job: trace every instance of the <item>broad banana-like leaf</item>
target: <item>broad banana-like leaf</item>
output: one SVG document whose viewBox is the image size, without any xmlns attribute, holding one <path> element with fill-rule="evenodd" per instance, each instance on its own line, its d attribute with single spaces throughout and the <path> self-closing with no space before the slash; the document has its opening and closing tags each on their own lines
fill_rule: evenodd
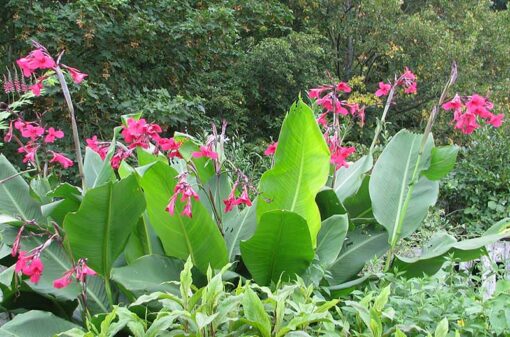
<svg viewBox="0 0 510 337">
<path fill-rule="evenodd" d="M 172 195 L 177 182 L 175 178 L 178 174 L 174 169 L 162 162 L 156 162 L 143 173 L 141 184 L 144 190 L 150 222 L 161 241 L 167 255 L 176 257 L 184 260 L 190 257 L 193 263 L 201 272 L 206 273 L 209 265 L 214 268 L 221 268 L 228 262 L 226 245 L 218 228 L 207 210 L 200 201 L 192 201 L 192 218 L 180 214 L 184 206 L 177 202 L 175 213 L 172 217 L 165 209 Z"/>
<path fill-rule="evenodd" d="M 342 202 L 351 195 L 355 194 L 361 185 L 366 173 L 372 169 L 373 163 L 373 159 L 371 153 L 362 157 L 348 167 L 343 167 L 339 169 L 336 173 L 335 183 L 334 188 L 335 192 L 340 200 Z"/>
<path fill-rule="evenodd" d="M 337 285 L 348 281 L 352 279 L 362 270 L 366 263 L 375 257 L 383 255 L 390 247 L 388 243 L 388 233 L 382 229 L 376 229 L 371 227 L 365 228 L 357 227 L 354 231 L 348 232 L 347 237 L 339 254 L 333 263 L 328 269 L 333 277 L 327 281 L 332 285 Z"/>
<path fill-rule="evenodd" d="M 234 262 L 236 256 L 240 254 L 240 242 L 250 239 L 256 230 L 256 205 L 259 199 L 255 199 L 251 207 L 246 207 L 240 212 L 235 215 L 235 217 L 228 218 L 224 224 L 224 233 L 226 244 L 227 244 L 229 261 Z"/>
<path fill-rule="evenodd" d="M 405 272 L 404 276 L 410 278 L 423 276 L 423 274 L 432 275 L 439 271 L 446 260 L 446 257 L 450 256 L 460 261 L 469 261 L 477 258 L 486 253 L 486 246 L 504 238 L 510 237 L 510 218 L 499 222 L 486 231 L 483 236 L 458 242 L 454 237 L 444 232 L 436 233 L 425 246 L 419 256 L 411 257 L 406 257 L 397 255 L 392 266 L 400 271 Z"/>
<path fill-rule="evenodd" d="M 251 240 L 241 242 L 240 247 L 243 260 L 255 281 L 261 285 L 268 285 L 272 282 L 278 282 L 280 278 L 286 280 L 291 279 L 304 272 L 311 262 L 314 256 L 312 244 L 309 231 L 306 222 L 302 217 L 295 213 L 282 210 L 277 210 L 264 213 Z"/>
<path fill-rule="evenodd" d="M 145 293 L 149 293 L 159 291 L 163 292 L 167 291 L 175 294 L 179 293 L 179 286 L 168 282 L 173 281 L 179 281 L 179 277 L 183 267 L 182 261 L 177 259 L 164 256 L 154 255 L 147 255 L 138 259 L 129 265 L 117 268 L 113 268 L 112 273 L 112 280 L 116 282 L 129 291 L 138 297 Z"/>
<path fill-rule="evenodd" d="M 345 214 L 336 214 L 323 221 L 318 236 L 318 241 L 316 251 L 316 253 L 322 266 L 328 267 L 333 263 L 338 256 L 342 248 L 348 230 L 349 224 L 348 216 Z"/>
<path fill-rule="evenodd" d="M 140 218 L 138 223 L 129 238 L 124 251 L 124 256 L 127 262 L 130 264 L 137 259 L 143 256 L 156 254 L 159 255 L 164 255 L 164 251 L 160 241 L 150 223 L 147 212 L 145 211 Z"/>
<path fill-rule="evenodd" d="M 85 149 L 84 168 L 84 185 L 85 189 L 88 189 L 96 187 L 108 182 L 116 180 L 115 175 L 110 163 L 116 149 L 116 142 L 119 134 L 123 127 L 117 127 L 114 129 L 114 133 L 107 155 L 103 161 L 100 156 L 88 147 Z"/>
<path fill-rule="evenodd" d="M 78 329 L 79 327 L 72 323 L 54 315 L 49 312 L 34 310 L 33 310 L 19 314 L 12 320 L 0 327 L 0 336 L 19 337 L 50 336 L 54 336 L 60 333 L 73 329 Z"/>
<path fill-rule="evenodd" d="M 67 215 L 64 221 L 64 227 L 67 239 L 74 254 L 75 258 L 87 258 L 92 269 L 104 276 L 108 277 L 113 264 L 123 251 L 129 236 L 133 231 L 141 214 L 145 208 L 145 201 L 142 192 L 139 187 L 135 176 L 132 175 L 117 182 L 108 182 L 98 187 L 88 190 L 85 195 L 78 211 Z"/>
<path fill-rule="evenodd" d="M 414 232 L 421 224 L 426 215 L 429 208 L 436 203 L 439 189 L 438 181 L 432 181 L 421 175 L 423 171 L 429 168 L 433 141 L 431 136 L 427 141 L 420 161 L 419 154 L 422 135 L 412 133 L 406 130 L 402 130 L 390 141 L 377 161 L 372 172 L 369 185 L 369 191 L 374 215 L 378 223 L 385 227 L 389 234 L 388 241 L 393 248 L 399 239 L 406 237 Z"/>
<path fill-rule="evenodd" d="M 353 195 L 345 199 L 344 205 L 349 215 L 349 219 L 352 223 L 357 224 L 371 224 L 376 222 L 373 213 L 372 209 L 372 205 L 369 192 L 369 186 L 370 176 L 366 175 L 360 187 L 357 192 Z"/>
<path fill-rule="evenodd" d="M 296 213 L 303 217 L 308 225 L 312 241 L 315 247 L 317 235 L 320 229 L 321 218 L 318 207 L 315 202 L 316 195 L 325 184 L 328 178 L 330 163 L 330 154 L 326 143 L 312 111 L 303 101 L 299 100 L 291 108 L 283 123 L 278 142 L 278 147 L 275 154 L 273 168 L 265 172 L 260 181 L 259 190 L 261 194 L 257 207 L 257 218 L 259 222 L 264 213 L 272 210 L 281 209 Z"/>
<path fill-rule="evenodd" d="M 0 181 L 4 181 L 0 183 L 0 213 L 3 213 L 12 217 L 18 217 L 25 221 L 35 220 L 41 224 L 45 222 L 44 218 L 41 211 L 41 205 L 32 198 L 29 186 L 7 159 L 4 155 L 0 155 Z"/>
</svg>

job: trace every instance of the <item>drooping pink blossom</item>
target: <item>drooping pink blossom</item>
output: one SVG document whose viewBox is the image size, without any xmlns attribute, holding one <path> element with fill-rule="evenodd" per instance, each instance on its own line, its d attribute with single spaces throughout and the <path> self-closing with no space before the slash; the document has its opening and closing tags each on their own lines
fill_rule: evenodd
<svg viewBox="0 0 510 337">
<path fill-rule="evenodd" d="M 264 152 L 264 155 L 269 156 L 273 156 L 275 154 L 278 144 L 278 142 L 273 142 L 268 146 Z"/>
<path fill-rule="evenodd" d="M 20 251 L 18 255 L 18 259 L 15 266 L 15 273 L 21 273 L 25 275 L 30 277 L 30 282 L 37 284 L 39 281 L 41 276 L 44 269 L 44 265 L 38 256 L 34 254 L 29 255 L 26 251 Z"/>
<path fill-rule="evenodd" d="M 84 259 L 82 259 L 82 260 L 78 267 L 76 271 L 76 277 L 80 282 L 84 282 L 87 275 L 88 276 L 92 276 L 97 275 L 97 273 L 87 265 Z"/>
<path fill-rule="evenodd" d="M 212 146 L 206 146 L 202 145 L 201 147 L 200 145 L 200 150 L 192 153 L 192 156 L 196 158 L 205 157 L 215 160 L 216 159 L 218 159 L 218 153 L 214 151 L 211 147 Z"/>
<path fill-rule="evenodd" d="M 73 277 L 73 271 L 71 270 L 72 271 L 67 271 L 62 277 L 57 279 L 53 281 L 53 287 L 59 289 L 65 288 L 71 284 L 73 280 L 72 275 Z"/>
<path fill-rule="evenodd" d="M 131 154 L 132 152 L 132 150 L 125 150 L 121 148 L 119 148 L 113 156 L 110 162 L 111 166 L 113 169 L 117 169 L 119 168 L 122 161 L 123 160 L 127 159 Z"/>
<path fill-rule="evenodd" d="M 31 52 L 28 56 L 18 59 L 16 62 L 22 71 L 25 77 L 29 77 L 38 69 L 44 69 L 55 68 L 56 64 L 52 57 L 47 54 L 46 52 L 41 49 L 36 49 Z"/>
<path fill-rule="evenodd" d="M 30 138 L 33 141 L 40 137 L 44 134 L 45 129 L 36 124 L 24 123 L 22 127 L 20 129 L 22 137 L 26 138 Z M 21 125 L 23 124 L 18 124 Z"/>
<path fill-rule="evenodd" d="M 52 127 L 51 127 L 46 130 L 46 135 L 44 139 L 44 142 L 47 143 L 55 143 L 53 142 L 57 139 L 60 139 L 64 137 L 64 132 L 60 130 L 57 130 Z"/>
<path fill-rule="evenodd" d="M 35 163 L 35 158 L 39 147 L 33 143 L 29 143 L 17 149 L 18 154 L 19 153 L 24 153 L 23 163 L 27 163 L 29 162 L 33 164 Z"/>
<path fill-rule="evenodd" d="M 12 120 L 9 124 L 9 127 L 7 132 L 4 137 L 4 142 L 8 143 L 12 140 L 13 136 L 13 124 Z"/>
<path fill-rule="evenodd" d="M 182 144 L 182 142 L 178 142 L 173 139 L 175 138 L 159 138 L 158 140 L 158 144 L 161 150 L 164 151 L 168 151 L 168 157 L 173 158 L 182 158 L 182 157 L 179 151 L 180 147 Z"/>
<path fill-rule="evenodd" d="M 379 82 L 379 85 L 378 83 L 379 88 L 375 93 L 376 96 L 378 97 L 387 96 L 391 89 L 391 84 L 388 84 L 383 82 Z"/>
<path fill-rule="evenodd" d="M 417 92 L 417 84 L 418 83 L 414 82 L 405 87 L 404 92 L 407 94 L 416 94 Z"/>
<path fill-rule="evenodd" d="M 479 125 L 477 121 L 476 116 L 474 113 L 468 111 L 464 113 L 460 111 L 455 111 L 454 114 L 455 128 L 460 130 L 465 134 L 470 134 L 479 127 Z"/>
<path fill-rule="evenodd" d="M 325 91 L 328 90 L 328 87 L 326 87 L 322 86 L 324 87 L 314 88 L 309 90 L 308 93 L 308 97 L 311 99 L 316 99 L 320 98 L 321 94 Z"/>
<path fill-rule="evenodd" d="M 40 96 L 41 92 L 41 91 L 43 88 L 43 80 L 45 80 L 41 78 L 36 81 L 37 82 L 29 86 L 29 90 L 31 90 L 35 97 L 36 96 Z"/>
<path fill-rule="evenodd" d="M 52 159 L 50 159 L 49 163 L 56 163 L 60 164 L 62 168 L 66 169 L 73 166 L 74 164 L 72 160 L 68 158 L 64 155 L 62 153 L 58 153 L 53 151 L 48 151 L 53 155 Z"/>
<path fill-rule="evenodd" d="M 192 186 L 186 181 L 187 173 L 184 173 L 178 176 L 178 182 L 175 187 L 173 193 L 165 210 L 172 216 L 175 214 L 175 210 L 176 202 L 180 195 L 180 202 L 184 202 L 185 206 L 181 214 L 188 217 L 192 218 L 192 199 L 199 200 L 198 194 L 193 190 Z"/>
<path fill-rule="evenodd" d="M 464 106 L 463 102 L 462 102 L 461 98 L 457 93 L 452 100 L 447 102 L 442 105 L 442 108 L 445 110 L 455 110 L 455 111 L 463 108 Z"/>
<path fill-rule="evenodd" d="M 83 73 L 78 70 L 78 69 L 67 66 L 64 67 L 69 71 L 69 73 L 70 75 L 73 80 L 74 83 L 79 84 L 89 75 L 84 73 Z"/>
</svg>

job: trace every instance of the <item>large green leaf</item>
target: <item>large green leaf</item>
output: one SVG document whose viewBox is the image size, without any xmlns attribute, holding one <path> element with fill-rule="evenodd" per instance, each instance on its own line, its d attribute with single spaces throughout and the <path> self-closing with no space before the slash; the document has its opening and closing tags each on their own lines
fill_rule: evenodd
<svg viewBox="0 0 510 337">
<path fill-rule="evenodd" d="M 339 254 L 329 269 L 333 279 L 327 281 L 332 285 L 340 284 L 348 281 L 352 279 L 361 271 L 365 264 L 375 257 L 381 256 L 389 249 L 388 240 L 388 236 L 386 231 L 372 228 L 364 228 L 358 227 L 353 231 L 348 233 L 347 237 Z"/>
<path fill-rule="evenodd" d="M 450 256 L 460 261 L 469 261 L 477 258 L 486 253 L 486 246 L 504 238 L 510 237 L 509 220 L 505 222 L 500 222 L 493 226 L 485 232 L 483 236 L 458 242 L 454 237 L 444 232 L 440 232 L 433 235 L 429 242 L 423 247 L 420 255 L 413 257 L 406 257 L 397 255 L 392 266 L 400 271 L 405 272 L 405 277 L 420 277 L 424 274 L 429 275 L 435 274 L 442 266 L 446 260 L 446 258 Z"/>
<path fill-rule="evenodd" d="M 304 218 L 309 227 L 313 244 L 315 245 L 321 222 L 319 210 L 315 202 L 316 195 L 325 184 L 328 179 L 330 154 L 326 143 L 312 111 L 306 104 L 299 100 L 291 108 L 283 123 L 278 142 L 278 147 L 274 157 L 274 164 L 273 168 L 265 172 L 260 181 L 259 190 L 261 194 L 257 208 L 257 219 L 260 220 L 264 213 L 277 209 L 282 209 L 297 213 Z"/>
<path fill-rule="evenodd" d="M 241 242 L 240 246 L 243 260 L 255 281 L 259 284 L 264 285 L 268 285 L 272 281 L 276 283 L 280 278 L 289 279 L 304 272 L 311 262 L 314 256 L 310 233 L 306 222 L 302 217 L 295 213 L 282 210 L 276 210 L 264 213 L 258 224 L 254 235 L 250 240 Z"/>
<path fill-rule="evenodd" d="M 116 127 L 114 130 L 114 134 L 108 150 L 108 152 L 104 160 L 96 153 L 94 151 L 87 147 L 85 151 L 84 166 L 84 185 L 85 189 L 94 188 L 110 181 L 115 181 L 115 176 L 114 171 L 111 166 L 110 162 L 116 150 L 116 142 L 119 134 L 123 127 Z"/>
<path fill-rule="evenodd" d="M 358 190 L 362 183 L 364 177 L 367 172 L 369 172 L 373 165 L 373 159 L 371 153 L 362 157 L 348 167 L 343 167 L 339 169 L 336 173 L 335 183 L 334 190 L 338 197 L 342 202 L 347 198 L 352 195 Z"/>
<path fill-rule="evenodd" d="M 332 188 L 325 188 L 319 192 L 316 196 L 316 202 L 319 208 L 321 219 L 323 221 L 328 218 L 334 215 L 344 214 L 348 213 L 344 206 L 340 201 L 337 195 Z"/>
<path fill-rule="evenodd" d="M 15 176 L 19 173 L 16 170 L 4 155 L 0 155 L 0 181 L 12 177 L 14 177 L 0 184 L 0 213 L 4 213 L 13 217 L 18 217 L 25 221 L 34 220 L 43 223 L 44 219 L 41 212 L 41 206 L 31 197 L 29 186 L 21 176 Z"/>
<path fill-rule="evenodd" d="M 147 212 L 145 211 L 139 221 L 129 238 L 125 248 L 124 255 L 127 262 L 130 263 L 139 258 L 145 255 L 151 255 L 153 254 L 164 255 L 164 251 L 160 241 L 150 223 Z"/>
<path fill-rule="evenodd" d="M 370 179 L 369 189 L 374 215 L 378 223 L 385 227 L 389 233 L 388 242 L 394 247 L 398 240 L 411 234 L 420 226 L 427 213 L 430 206 L 434 205 L 437 199 L 439 187 L 438 182 L 429 180 L 420 174 L 429 167 L 431 152 L 433 145 L 432 136 L 428 139 L 420 161 L 419 154 L 422 135 L 403 130 L 396 134 L 386 147 L 376 163 Z"/>
<path fill-rule="evenodd" d="M 145 201 L 134 174 L 117 182 L 108 182 L 98 187 L 89 190 L 85 195 L 78 211 L 67 215 L 64 221 L 64 227 L 67 239 L 76 258 L 87 258 L 90 266 L 97 272 L 108 277 L 113 264 L 122 252 L 131 233 L 134 229 L 142 212 L 145 208 Z"/>
<path fill-rule="evenodd" d="M 148 293 L 157 291 L 179 293 L 179 289 L 178 285 L 170 284 L 169 281 L 179 281 L 179 277 L 183 267 L 182 261 L 169 257 L 154 255 L 147 255 L 138 259 L 131 264 L 127 266 L 112 269 L 112 279 L 123 287 L 137 296 Z"/>
<path fill-rule="evenodd" d="M 161 241 L 167 255 L 185 259 L 190 255 L 194 265 L 205 274 L 209 265 L 215 268 L 220 268 L 228 262 L 226 245 L 219 230 L 206 209 L 199 201 L 193 201 L 192 206 L 193 218 L 180 215 L 183 205 L 177 203 L 175 215 L 171 216 L 165 209 L 173 193 L 176 183 L 177 172 L 172 168 L 161 162 L 156 162 L 144 172 L 141 181 L 147 203 L 147 209 L 151 224 Z"/>
<path fill-rule="evenodd" d="M 57 334 L 74 328 L 78 328 L 78 326 L 70 322 L 56 316 L 51 313 L 41 311 L 33 310 L 18 315 L 12 320 L 0 327 L 0 335 L 8 337 L 52 337 Z"/>
<path fill-rule="evenodd" d="M 236 256 L 240 254 L 240 242 L 251 238 L 256 228 L 256 205 L 259 199 L 255 199 L 251 207 L 246 207 L 234 217 L 229 218 L 224 224 L 224 231 L 225 241 L 227 245 L 229 261 L 233 262 Z"/>
<path fill-rule="evenodd" d="M 357 224 L 366 224 L 375 223 L 369 191 L 369 186 L 370 176 L 366 175 L 360 187 L 357 192 L 353 195 L 345 199 L 344 205 L 349 215 L 349 219 L 352 223 Z"/>
<path fill-rule="evenodd" d="M 430 180 L 439 180 L 445 177 L 454 167 L 459 149 L 459 147 L 455 145 L 448 146 L 436 147 L 432 148 L 430 167 L 422 173 Z"/>
<path fill-rule="evenodd" d="M 349 224 L 348 216 L 346 214 L 338 215 L 338 214 L 330 217 L 323 221 L 318 236 L 318 241 L 316 251 L 316 253 L 322 265 L 327 267 L 333 263 L 338 256 L 341 250 L 348 230 Z"/>
</svg>

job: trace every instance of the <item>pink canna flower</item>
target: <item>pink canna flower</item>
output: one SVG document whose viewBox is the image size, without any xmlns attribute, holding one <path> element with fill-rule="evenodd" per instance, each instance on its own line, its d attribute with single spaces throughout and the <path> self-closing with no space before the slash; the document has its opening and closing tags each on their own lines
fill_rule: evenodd
<svg viewBox="0 0 510 337">
<path fill-rule="evenodd" d="M 4 137 L 4 142 L 8 143 L 12 140 L 13 136 L 13 122 L 11 121 L 9 125 L 8 131 L 7 132 Z"/>
<path fill-rule="evenodd" d="M 273 142 L 268 146 L 264 152 L 264 155 L 269 156 L 273 156 L 277 150 L 278 142 Z"/>
<path fill-rule="evenodd" d="M 64 169 L 66 169 L 70 167 L 74 164 L 72 160 L 63 155 L 63 154 L 52 151 L 48 151 L 51 152 L 53 156 L 51 160 L 48 162 L 53 163 L 57 163 L 61 165 Z"/>
<path fill-rule="evenodd" d="M 68 70 L 70 75 L 73 80 L 74 83 L 79 84 L 89 75 L 84 73 L 83 73 L 78 70 L 78 69 L 63 65 Z"/>
<path fill-rule="evenodd" d="M 40 259 L 37 255 L 30 255 L 24 251 L 20 251 L 18 255 L 18 259 L 15 266 L 15 273 L 21 273 L 25 275 L 30 277 L 30 281 L 33 283 L 38 283 L 44 269 L 44 265 Z"/>
<path fill-rule="evenodd" d="M 44 134 L 45 129 L 41 127 L 36 124 L 33 124 L 25 123 L 23 127 L 20 129 L 22 137 L 26 138 L 30 138 L 33 141 L 40 137 Z"/>
<path fill-rule="evenodd" d="M 223 200 L 224 205 L 225 203 L 225 208 L 224 212 L 227 213 L 233 210 L 233 209 L 236 204 L 235 192 L 237 184 L 238 183 L 235 183 L 227 199 Z"/>
<path fill-rule="evenodd" d="M 105 159 L 108 152 L 108 145 L 102 144 L 97 140 L 97 136 L 95 134 L 93 137 L 86 139 L 86 143 L 89 148 L 100 155 L 101 159 L 103 160 Z"/>
<path fill-rule="evenodd" d="M 459 111 L 455 111 L 454 114 L 455 128 L 460 130 L 465 134 L 470 134 L 479 127 L 479 125 L 476 118 L 476 115 L 468 111 L 464 113 L 463 113 Z"/>
<path fill-rule="evenodd" d="M 346 93 L 350 93 L 352 90 L 350 86 L 347 83 L 343 82 L 339 82 L 336 87 L 337 92 L 338 91 L 342 91 Z"/>
<path fill-rule="evenodd" d="M 346 160 L 349 156 L 355 152 L 355 148 L 353 147 L 345 147 L 337 146 L 331 150 L 331 163 L 335 166 L 336 170 L 340 169 L 342 167 L 348 167 L 349 165 Z"/>
<path fill-rule="evenodd" d="M 45 136 L 44 141 L 46 143 L 55 143 L 53 142 L 57 139 L 60 139 L 64 137 L 64 132 L 60 130 L 57 130 L 52 127 L 50 127 L 50 128 L 46 130 L 47 135 Z"/>
<path fill-rule="evenodd" d="M 27 57 L 23 57 L 25 58 L 21 58 L 16 61 L 17 64 L 22 71 L 24 76 L 26 77 L 30 77 L 33 73 L 35 69 L 33 69 L 30 65 L 30 59 Z"/>
<path fill-rule="evenodd" d="M 246 184 L 243 188 L 243 191 L 240 196 L 236 201 L 236 203 L 237 205 L 244 204 L 247 206 L 252 206 L 252 203 L 249 197 L 248 192 Z"/>
<path fill-rule="evenodd" d="M 24 230 L 25 226 L 24 225 L 20 227 L 17 234 L 11 250 L 11 254 L 14 258 L 18 253 L 20 248 L 21 239 L 21 236 Z"/>
<path fill-rule="evenodd" d="M 416 80 L 416 76 L 406 65 L 404 72 L 401 76 L 401 79 L 402 81 L 410 83 L 411 82 L 415 82 Z"/>
<path fill-rule="evenodd" d="M 464 106 L 463 102 L 462 102 L 461 98 L 457 93 L 454 98 L 450 101 L 443 104 L 442 107 L 445 110 L 459 110 L 463 108 Z"/>
<path fill-rule="evenodd" d="M 15 265 L 15 272 L 18 273 L 22 272 L 26 266 L 30 259 L 31 258 L 27 257 L 27 252 L 23 251 L 19 251 L 18 258 Z"/>
<path fill-rule="evenodd" d="M 173 158 L 182 158 L 179 151 L 180 147 L 182 144 L 182 142 L 177 142 L 172 138 L 159 138 L 158 140 L 158 144 L 162 151 L 168 151 L 168 157 Z"/>
<path fill-rule="evenodd" d="M 391 84 L 388 84 L 383 82 L 379 82 L 379 88 L 375 93 L 376 96 L 379 97 L 385 96 L 388 95 L 388 94 L 391 89 Z"/>
<path fill-rule="evenodd" d="M 204 145 L 200 146 L 200 151 L 191 153 L 193 154 L 191 155 L 196 158 L 205 157 L 215 160 L 218 159 L 218 153 L 212 150 L 210 146 L 202 146 Z"/>
<path fill-rule="evenodd" d="M 113 169 L 117 169 L 119 168 L 122 161 L 123 160 L 127 159 L 131 154 L 132 153 L 131 150 L 118 149 L 116 153 L 113 156 L 110 162 L 111 166 Z"/>
<path fill-rule="evenodd" d="M 52 57 L 47 54 L 46 52 L 41 49 L 36 49 L 29 54 L 29 59 L 28 64 L 31 69 L 46 69 L 53 68 L 57 65 L 56 64 Z"/>
<path fill-rule="evenodd" d="M 324 113 L 323 113 L 317 118 L 317 122 L 318 124 L 324 126 L 322 127 L 327 127 L 328 125 L 327 117 L 326 119 L 328 113 L 326 112 Z"/>
<path fill-rule="evenodd" d="M 87 274 L 88 276 L 92 276 L 97 275 L 97 273 L 87 265 L 85 261 L 83 260 L 80 265 L 76 272 L 76 277 L 80 282 L 84 282 L 86 278 Z"/>
</svg>

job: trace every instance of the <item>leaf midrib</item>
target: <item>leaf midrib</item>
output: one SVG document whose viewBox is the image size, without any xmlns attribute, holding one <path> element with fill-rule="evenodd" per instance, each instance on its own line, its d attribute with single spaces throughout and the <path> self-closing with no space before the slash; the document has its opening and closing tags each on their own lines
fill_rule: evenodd
<svg viewBox="0 0 510 337">
<path fill-rule="evenodd" d="M 406 163 L 404 175 L 402 181 L 401 191 L 399 196 L 397 212 L 396 216 L 394 220 L 394 225 L 392 229 L 390 243 L 393 244 L 398 234 L 403 223 L 403 218 L 401 222 L 401 217 L 403 206 L 405 200 L 404 196 L 407 186 L 407 178 L 409 174 L 409 168 L 411 161 L 411 159 L 416 141 L 415 143 L 414 139 L 411 145 Z"/>
<path fill-rule="evenodd" d="M 295 192 L 291 206 L 290 211 L 294 211 L 297 201 L 301 187 L 302 178 L 303 174 L 304 166 L 304 149 L 305 147 L 303 142 L 301 142 L 301 151 L 299 168 L 298 179 L 296 186 Z"/>
<path fill-rule="evenodd" d="M 231 247 L 229 248 L 228 257 L 230 261 L 231 257 L 231 254 L 233 254 L 233 251 L 235 247 L 235 244 L 237 241 L 241 231 L 245 224 L 247 218 L 250 213 L 250 209 L 248 209 L 247 208 L 246 213 L 243 218 L 240 225 L 238 226 L 237 227 L 238 230 L 237 230 L 235 235 L 233 239 Z"/>
<path fill-rule="evenodd" d="M 109 276 L 110 271 L 108 267 L 110 262 L 109 259 L 109 241 L 110 235 L 109 237 L 111 226 L 112 212 L 112 208 L 113 184 L 109 182 L 108 187 L 108 205 L 107 216 L 103 233 L 103 262 L 104 274 Z"/>
<path fill-rule="evenodd" d="M 9 191 L 4 185 L 5 184 L 2 184 L 0 185 L 7 195 L 11 201 L 12 203 L 18 211 L 20 216 L 22 216 L 23 220 L 27 221 L 29 220 L 27 216 L 24 212 L 20 207 L 12 195 Z"/>
<path fill-rule="evenodd" d="M 275 260 L 276 262 L 276 256 L 280 255 L 279 254 L 279 251 L 283 229 L 283 225 L 285 224 L 284 218 L 284 214 L 281 214 L 278 234 L 276 238 L 276 243 L 274 247 L 277 249 L 273 249 L 271 264 L 271 273 L 269 279 L 264 282 L 268 284 L 273 278 L 274 273 L 275 275 L 275 270 L 274 270 L 276 265 Z"/>
<path fill-rule="evenodd" d="M 358 249 L 363 246 L 369 243 L 378 238 L 382 235 L 383 235 L 387 234 L 385 232 L 381 232 L 372 236 L 367 240 L 362 241 L 360 244 L 352 246 L 351 249 L 347 250 L 343 254 L 341 253 L 337 258 L 332 265 L 336 264 L 339 261 L 345 256 L 347 255 L 356 249 Z"/>
</svg>

